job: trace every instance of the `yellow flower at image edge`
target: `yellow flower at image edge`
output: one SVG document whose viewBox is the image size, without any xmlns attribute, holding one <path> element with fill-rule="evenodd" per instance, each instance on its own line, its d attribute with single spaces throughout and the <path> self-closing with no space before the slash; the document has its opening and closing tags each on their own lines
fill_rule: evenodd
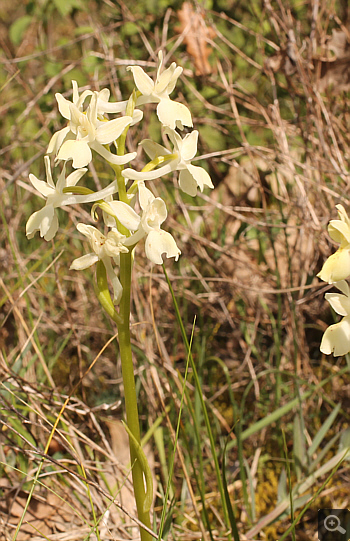
<svg viewBox="0 0 350 541">
<path fill-rule="evenodd" d="M 338 323 L 328 327 L 323 336 L 320 348 L 321 352 L 327 354 L 333 354 L 335 356 L 339 356 L 344 355 L 350 352 L 350 291 L 348 283 L 342 280 L 334 284 L 343 294 L 337 293 L 327 293 L 325 297 L 332 307 L 334 311 L 340 315 L 344 316 L 342 320 Z"/>
<path fill-rule="evenodd" d="M 329 234 L 333 241 L 341 244 L 338 250 L 326 260 L 321 270 L 317 275 L 319 278 L 328 283 L 333 283 L 344 280 L 350 276 L 350 220 L 343 206 L 339 204 L 335 207 L 337 208 L 340 220 L 331 220 L 328 227 Z"/>
<path fill-rule="evenodd" d="M 339 248 L 336 252 L 329 257 L 324 264 L 321 271 L 316 275 L 321 279 L 326 282 L 331 284 L 347 278 L 350 274 L 350 248 Z"/>
</svg>

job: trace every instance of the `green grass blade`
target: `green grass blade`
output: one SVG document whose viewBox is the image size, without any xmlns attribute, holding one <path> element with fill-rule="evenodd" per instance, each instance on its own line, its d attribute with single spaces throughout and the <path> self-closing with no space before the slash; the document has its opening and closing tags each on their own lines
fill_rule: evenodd
<svg viewBox="0 0 350 541">
<path fill-rule="evenodd" d="M 236 521 L 235 514 L 234 510 L 232 506 L 228 490 L 226 475 L 226 455 L 228 439 L 226 439 L 225 447 L 224 448 L 222 458 L 222 479 L 226 505 L 230 523 L 231 527 L 231 531 L 234 539 L 234 541 L 240 541 L 240 539 Z"/>
<path fill-rule="evenodd" d="M 198 389 L 198 393 L 200 400 L 205 423 L 210 443 L 215 469 L 217 481 L 222 503 L 225 523 L 229 529 L 229 521 L 221 474 L 214 440 L 207 409 L 205 403 L 202 392 L 200 388 L 197 370 L 191 352 L 185 329 L 183 324 L 174 292 L 167 274 L 164 263 L 163 265 L 163 269 L 169 289 L 171 294 L 177 320 L 184 343 L 186 348 L 193 373 L 196 388 Z M 229 540 L 232 538 L 229 535 Z"/>
<path fill-rule="evenodd" d="M 324 439 L 338 414 L 341 407 L 340 402 L 334 409 L 324 422 L 314 438 L 312 443 L 308 451 L 308 456 L 312 456 L 318 448 Z"/>
<path fill-rule="evenodd" d="M 170 459 L 169 474 L 168 481 L 164 498 L 164 503 L 162 511 L 161 518 L 158 535 L 158 541 L 161 541 L 164 528 L 167 517 L 166 508 L 166 503 L 168 499 L 171 488 L 172 479 L 174 468 L 175 456 L 179 434 L 181 417 L 183 406 L 186 386 L 189 364 L 189 359 L 191 355 L 191 349 L 194 329 L 194 325 L 193 325 L 191 337 L 190 344 L 188 344 L 188 354 L 182 392 L 179 412 L 177 425 L 176 429 L 174 445 L 172 454 Z"/>
<path fill-rule="evenodd" d="M 243 441 L 251 436 L 256 433 L 260 431 L 282 417 L 289 412 L 295 407 L 299 405 L 300 400 L 304 400 L 311 396 L 312 391 L 308 391 L 302 395 L 300 399 L 297 397 L 286 404 L 273 412 L 269 415 L 255 423 L 251 426 L 242 432 L 241 436 Z"/>
<path fill-rule="evenodd" d="M 303 430 L 303 424 L 301 418 L 301 411 L 299 410 L 296 414 L 294 418 L 293 429 L 293 451 L 295 471 L 297 477 L 297 481 L 301 480 L 305 468 L 307 456 L 306 455 L 306 449 L 305 436 Z"/>
</svg>

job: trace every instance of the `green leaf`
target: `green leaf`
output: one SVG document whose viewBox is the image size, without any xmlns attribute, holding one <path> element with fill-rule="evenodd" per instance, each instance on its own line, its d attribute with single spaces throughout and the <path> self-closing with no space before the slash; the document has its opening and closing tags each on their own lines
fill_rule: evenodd
<svg viewBox="0 0 350 541">
<path fill-rule="evenodd" d="M 308 451 L 308 456 L 312 456 L 324 439 L 328 432 L 336 417 L 337 416 L 341 406 L 341 404 L 338 404 L 324 422 L 314 438 L 312 443 Z"/>
<path fill-rule="evenodd" d="M 75 8 L 78 9 L 82 10 L 82 6 L 79 0 L 53 0 L 55 6 L 61 15 L 64 17 L 71 13 Z"/>
<path fill-rule="evenodd" d="M 287 479 L 286 470 L 283 468 L 280 475 L 278 483 L 277 494 L 277 503 L 279 503 L 284 500 L 287 499 L 288 495 L 287 484 Z"/>
<path fill-rule="evenodd" d="M 350 448 L 350 428 L 348 428 L 342 433 L 339 444 L 339 452 L 344 451 Z M 346 460 L 348 460 L 350 459 L 350 455 L 349 454 L 346 456 Z"/>
<path fill-rule="evenodd" d="M 11 26 L 9 32 L 9 36 L 11 40 L 14 45 L 18 45 L 22 42 L 23 35 L 30 24 L 33 18 L 29 15 L 25 15 L 17 19 Z"/>
<path fill-rule="evenodd" d="M 306 453 L 305 438 L 303 430 L 303 423 L 301 418 L 300 413 L 297 413 L 294 419 L 293 436 L 293 452 L 295 464 L 295 468 L 297 480 L 300 481 L 306 461 Z"/>
<path fill-rule="evenodd" d="M 308 473 L 310 473 L 316 469 L 319 464 L 321 464 L 322 460 L 326 457 L 328 453 L 332 448 L 336 441 L 340 438 L 341 434 L 339 433 L 338 433 L 326 444 L 311 463 L 308 469 Z"/>
<path fill-rule="evenodd" d="M 131 22 L 126 22 L 122 27 L 123 34 L 127 36 L 131 36 L 134 35 L 139 34 L 140 30 L 138 26 L 135 23 Z"/>
<path fill-rule="evenodd" d="M 272 413 L 262 419 L 261 419 L 242 432 L 242 440 L 245 440 L 251 436 L 255 433 L 260 431 L 264 428 L 268 426 L 279 419 L 286 414 L 292 409 L 299 404 L 300 400 L 303 401 L 311 395 L 311 391 L 306 391 L 300 398 L 298 397 L 292 400 L 283 406 L 277 409 Z M 234 447 L 235 442 L 230 443 L 228 448 Z"/>
<path fill-rule="evenodd" d="M 229 494 L 226 476 L 226 453 L 227 447 L 228 437 L 227 437 L 224 448 L 222 458 L 222 477 L 223 485 L 225 500 L 227 508 L 228 515 L 231 527 L 231 532 L 234 538 L 234 541 L 240 541 L 239 533 L 236 522 L 235 513 L 231 503 L 230 495 Z"/>
<path fill-rule="evenodd" d="M 74 29 L 74 35 L 77 36 L 83 35 L 86 34 L 90 34 L 94 33 L 94 31 L 93 27 L 89 26 L 81 26 L 79 27 Z"/>
</svg>

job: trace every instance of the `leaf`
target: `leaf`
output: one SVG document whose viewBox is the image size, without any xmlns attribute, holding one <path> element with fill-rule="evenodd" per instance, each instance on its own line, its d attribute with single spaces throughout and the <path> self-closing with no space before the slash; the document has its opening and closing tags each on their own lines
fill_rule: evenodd
<svg viewBox="0 0 350 541">
<path fill-rule="evenodd" d="M 80 36 L 86 34 L 93 34 L 94 32 L 94 30 L 92 26 L 91 26 L 85 25 L 87 26 L 80 26 L 74 29 L 74 35 L 76 36 Z"/>
<path fill-rule="evenodd" d="M 309 466 L 309 473 L 313 472 L 322 461 L 327 455 L 328 453 L 332 448 L 335 442 L 340 438 L 341 434 L 339 433 L 338 433 L 326 444 L 311 463 Z"/>
<path fill-rule="evenodd" d="M 82 10 L 82 6 L 79 0 L 53 0 L 55 6 L 61 15 L 64 17 L 70 14 L 73 10 L 74 9 L 78 9 Z"/>
<path fill-rule="evenodd" d="M 127 36 L 132 36 L 140 33 L 140 28 L 134 23 L 130 21 L 127 21 L 127 22 L 123 24 L 122 29 L 123 34 Z"/>
<path fill-rule="evenodd" d="M 207 75 L 211 73 L 212 69 L 208 61 L 208 58 L 212 51 L 212 47 L 208 46 L 208 41 L 214 38 L 216 34 L 213 28 L 206 25 L 204 15 L 204 10 L 198 7 L 194 12 L 191 2 L 184 2 L 181 9 L 177 13 L 179 19 L 180 25 L 175 29 L 178 33 L 182 33 L 184 37 L 183 41 L 186 45 L 188 54 L 193 57 L 196 70 L 196 75 Z"/>
<path fill-rule="evenodd" d="M 350 428 L 348 428 L 342 433 L 339 444 L 339 448 L 338 451 L 340 452 L 350 448 Z M 348 454 L 345 459 L 348 460 L 350 459 L 350 455 Z"/>
<path fill-rule="evenodd" d="M 225 444 L 222 457 L 222 477 L 224 493 L 228 514 L 229 519 L 231 527 L 231 532 L 234 538 L 234 541 L 240 541 L 239 533 L 236 522 L 235 513 L 231 503 L 230 495 L 229 494 L 226 476 L 226 454 L 228 439 L 227 437 Z"/>
<path fill-rule="evenodd" d="M 9 36 L 11 40 L 14 45 L 18 45 L 22 42 L 23 35 L 30 24 L 33 18 L 29 15 L 25 15 L 15 20 L 15 21 L 11 26 L 9 32 Z"/>
<path fill-rule="evenodd" d="M 308 456 L 312 456 L 324 439 L 328 432 L 336 417 L 337 416 L 341 406 L 341 404 L 338 404 L 324 422 L 314 438 L 312 443 L 308 451 Z"/>
<path fill-rule="evenodd" d="M 296 472 L 297 480 L 300 481 L 306 461 L 306 457 L 305 438 L 303 430 L 303 423 L 301 417 L 299 413 L 297 413 L 294 419 L 293 436 L 293 452 L 295 463 L 295 468 Z"/>
<path fill-rule="evenodd" d="M 286 470 L 283 468 L 280 475 L 278 483 L 277 494 L 277 503 L 279 503 L 284 500 L 287 499 L 288 495 L 287 484 L 287 479 Z"/>
</svg>

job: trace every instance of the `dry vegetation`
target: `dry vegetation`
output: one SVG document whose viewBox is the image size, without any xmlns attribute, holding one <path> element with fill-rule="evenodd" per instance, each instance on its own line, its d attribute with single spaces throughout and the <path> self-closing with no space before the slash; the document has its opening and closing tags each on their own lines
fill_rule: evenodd
<svg viewBox="0 0 350 541">
<path fill-rule="evenodd" d="M 52 132 L 60 127 L 54 92 L 70 92 L 72 78 L 82 87 L 109 88 L 117 101 L 133 88 L 125 66 L 137 61 L 152 72 L 159 48 L 184 68 L 179 99 L 189 105 L 201 135 L 200 150 L 216 188 L 193 199 L 178 192 L 175 178 L 153 186 L 169 203 L 168 226 L 183 251 L 179 263 L 166 263 L 189 337 L 195 320 L 193 351 L 221 466 L 225 443 L 229 439 L 225 473 L 241 539 L 278 539 L 292 522 L 288 504 L 274 511 L 283 499 L 283 473 L 288 461 L 292 486 L 307 480 L 317 454 L 324 449 L 316 469 L 337 456 L 340 440 L 346 448 L 349 396 L 348 360 L 322 356 L 318 348 L 324 329 L 334 320 L 324 301 L 325 286 L 314 277 L 334 248 L 327 234 L 327 222 L 336 215 L 335 204 L 349 205 L 350 117 L 348 103 L 350 86 L 350 26 L 347 2 L 295 1 L 214 2 L 204 10 L 198 5 L 151 1 L 146 4 L 92 0 L 88 2 L 23 2 L 4 0 L 0 7 L 0 190 L 1 194 L 0 265 L 0 352 L 0 540 L 12 539 L 41 459 L 45 463 L 17 540 L 95 540 L 92 502 L 102 540 L 133 539 L 134 511 L 128 480 L 128 459 L 123 450 L 124 435 L 116 421 L 123 418 L 123 391 L 114 328 L 100 308 L 93 294 L 91 274 L 68 272 L 70 262 L 79 255 L 81 243 L 74 225 L 83 218 L 89 219 L 87 208 L 72 209 L 53 244 L 24 238 L 27 216 L 41 205 L 28 183 L 29 171 L 43 178 L 42 158 Z M 160 518 L 181 398 L 186 356 L 169 291 L 161 268 L 151 267 L 139 249 L 133 275 L 133 341 L 143 433 L 148 435 L 156 485 L 155 517 Z M 211 450 L 193 374 L 190 370 L 179 436 L 164 539 L 227 539 Z M 347 508 L 349 471 L 345 461 L 295 528 L 296 539 L 316 539 L 318 507 Z M 296 516 L 328 477 L 328 470 L 295 498 Z M 340 402 L 341 407 L 314 454 L 305 453 L 323 422 Z M 60 421 L 48 453 L 44 453 L 52 427 L 61 411 Z M 105 171 L 90 170 L 91 181 L 103 184 Z M 152 114 L 148 109 L 149 129 L 153 137 Z M 286 405 L 284 415 L 268 417 Z"/>
</svg>

